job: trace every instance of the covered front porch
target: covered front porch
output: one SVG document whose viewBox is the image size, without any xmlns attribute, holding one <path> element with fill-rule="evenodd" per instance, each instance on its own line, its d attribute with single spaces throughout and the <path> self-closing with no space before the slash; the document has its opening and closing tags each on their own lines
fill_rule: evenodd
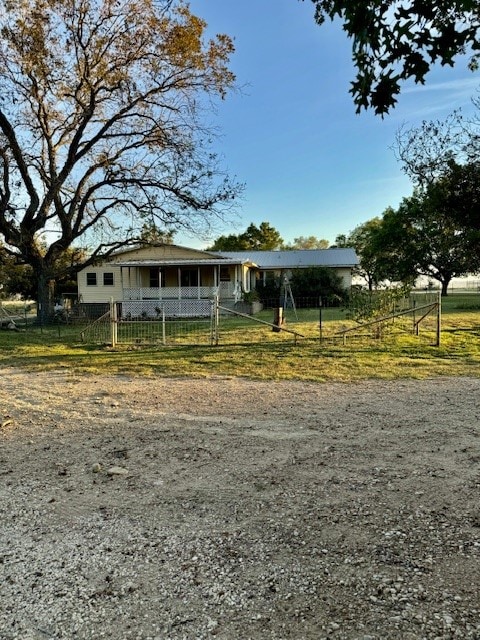
<svg viewBox="0 0 480 640">
<path fill-rule="evenodd" d="M 122 287 L 123 295 L 123 300 L 162 300 L 208 299 L 210 300 L 218 296 L 220 300 L 232 300 L 236 302 L 240 300 L 242 293 L 240 284 L 237 282 L 221 282 L 216 286 L 204 286 L 200 285 L 192 286 L 180 286 L 170 287 L 166 286 L 150 287 Z"/>
<path fill-rule="evenodd" d="M 144 261 L 119 263 L 121 280 L 123 314 L 138 315 L 139 309 L 143 315 L 150 317 L 164 313 L 168 315 L 205 315 L 210 307 L 211 301 L 217 298 L 224 304 L 234 304 L 242 299 L 243 292 L 250 290 L 249 270 L 236 261 L 203 260 L 200 264 L 187 261 L 174 264 L 156 263 Z"/>
</svg>

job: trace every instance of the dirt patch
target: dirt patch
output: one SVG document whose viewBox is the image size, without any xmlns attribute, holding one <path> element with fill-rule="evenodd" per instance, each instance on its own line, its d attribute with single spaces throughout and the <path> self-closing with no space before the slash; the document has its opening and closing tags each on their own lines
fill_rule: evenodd
<svg viewBox="0 0 480 640">
<path fill-rule="evenodd" d="M 466 378 L 349 384 L 271 383 L 234 379 L 191 380 L 151 378 L 78 376 L 68 372 L 28 373 L 14 369 L 1 369 L 0 404 L 0 636 L 2 640 L 75 639 L 295 639 L 480 638 L 480 380 Z"/>
</svg>

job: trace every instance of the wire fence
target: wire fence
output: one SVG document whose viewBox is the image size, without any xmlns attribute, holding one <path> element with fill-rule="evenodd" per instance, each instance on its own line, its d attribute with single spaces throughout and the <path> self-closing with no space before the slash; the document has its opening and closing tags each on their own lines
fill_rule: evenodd
<svg viewBox="0 0 480 640">
<path fill-rule="evenodd" d="M 163 312 L 154 318 L 125 315 L 120 303 L 112 304 L 108 311 L 82 329 L 80 333 L 82 341 L 90 344 L 171 346 L 237 344 L 289 341 L 295 344 L 301 340 L 330 341 L 341 341 L 345 344 L 353 339 L 386 340 L 407 334 L 428 340 L 434 344 L 440 344 L 441 310 L 438 294 L 426 293 L 410 296 L 396 301 L 388 311 L 376 316 L 358 321 L 345 313 L 342 320 L 325 322 L 325 314 L 331 313 L 332 309 L 320 307 L 307 309 L 283 308 L 269 309 L 253 316 L 243 311 L 223 307 L 216 301 L 211 301 L 209 312 L 197 317 L 172 317 Z"/>
<path fill-rule="evenodd" d="M 113 303 L 107 312 L 85 327 L 80 334 L 82 341 L 95 344 L 128 345 L 161 345 L 165 346 L 182 345 L 206 345 L 213 344 L 215 340 L 215 305 L 210 301 L 208 313 L 200 317 L 182 316 L 167 316 L 164 310 L 153 317 L 138 315 L 134 317 L 129 310 L 126 314 L 120 303 Z"/>
<path fill-rule="evenodd" d="M 149 313 L 141 306 L 133 312 L 122 303 L 108 304 L 77 305 L 69 314 L 57 313 L 49 323 L 39 323 L 31 307 L 0 306 L 0 328 L 21 332 L 28 341 L 28 333 L 40 341 L 55 339 L 94 345 L 179 346 L 202 346 L 279 343 L 295 344 L 308 342 L 344 344 L 375 341 L 392 342 L 409 335 L 409 340 L 420 340 L 429 344 L 439 344 L 441 327 L 440 293 L 433 291 L 416 292 L 387 304 L 382 311 L 359 316 L 359 309 L 320 305 L 319 299 L 311 298 L 316 303 L 306 307 L 289 304 L 279 307 L 279 301 L 260 311 L 256 308 L 254 312 L 245 302 L 230 308 L 221 307 L 216 301 L 202 301 L 202 308 L 171 308 L 166 306 Z M 480 299 L 477 294 L 466 295 L 461 301 L 462 309 L 480 310 Z"/>
</svg>

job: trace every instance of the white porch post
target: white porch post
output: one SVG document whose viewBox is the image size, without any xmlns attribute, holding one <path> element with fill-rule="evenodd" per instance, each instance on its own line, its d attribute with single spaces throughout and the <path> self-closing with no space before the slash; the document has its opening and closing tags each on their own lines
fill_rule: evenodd
<svg viewBox="0 0 480 640">
<path fill-rule="evenodd" d="M 180 301 L 181 297 L 181 269 L 179 266 L 177 270 L 178 289 L 178 298 Z"/>
<path fill-rule="evenodd" d="M 141 277 L 140 269 L 137 265 L 136 270 L 136 275 L 137 285 L 139 289 L 140 293 L 139 294 L 139 299 L 142 300 L 143 300 L 143 295 Z"/>
<path fill-rule="evenodd" d="M 200 299 L 201 295 L 200 286 L 200 266 L 198 266 L 197 269 L 197 299 Z"/>
</svg>

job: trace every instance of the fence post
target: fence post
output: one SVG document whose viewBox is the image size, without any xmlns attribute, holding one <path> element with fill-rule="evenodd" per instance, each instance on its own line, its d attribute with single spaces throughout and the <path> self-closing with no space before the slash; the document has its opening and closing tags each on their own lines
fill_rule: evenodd
<svg viewBox="0 0 480 640">
<path fill-rule="evenodd" d="M 165 311 L 165 307 L 163 307 L 162 312 L 162 343 L 165 347 L 166 345 L 166 326 Z"/>
<path fill-rule="evenodd" d="M 436 346 L 439 347 L 441 342 L 441 291 L 438 292 L 437 313 L 437 323 L 436 342 Z"/>
<path fill-rule="evenodd" d="M 212 319 L 213 323 L 212 332 L 212 345 L 218 346 L 219 340 L 219 296 L 216 294 L 212 302 Z"/>
<path fill-rule="evenodd" d="M 280 332 L 282 327 L 285 322 L 284 315 L 284 308 L 282 307 L 276 307 L 274 310 L 274 317 L 272 331 L 276 332 Z"/>
<path fill-rule="evenodd" d="M 112 347 L 115 348 L 118 340 L 117 325 L 117 309 L 116 305 L 111 297 L 110 304 L 110 312 L 111 334 L 111 339 Z"/>
<path fill-rule="evenodd" d="M 322 331 L 322 299 L 323 298 L 319 297 L 319 337 L 320 345 L 322 342 L 322 336 L 323 338 Z"/>
</svg>

